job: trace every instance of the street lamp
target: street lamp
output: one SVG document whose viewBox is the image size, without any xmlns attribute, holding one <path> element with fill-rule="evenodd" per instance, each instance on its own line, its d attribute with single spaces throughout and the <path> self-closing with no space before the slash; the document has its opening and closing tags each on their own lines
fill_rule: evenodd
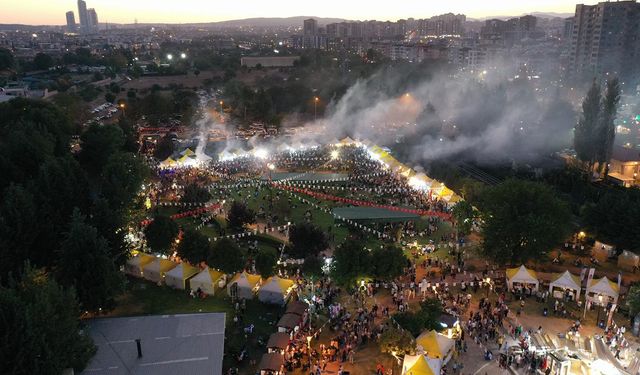
<svg viewBox="0 0 640 375">
<path fill-rule="evenodd" d="M 180 59 L 186 59 L 187 57 L 186 53 L 181 53 L 180 57 L 182 58 Z"/>
<path fill-rule="evenodd" d="M 126 110 L 125 112 L 126 105 L 124 103 L 120 103 L 119 107 L 121 108 L 123 117 L 126 117 Z"/>
<path fill-rule="evenodd" d="M 173 59 L 173 55 L 171 54 L 167 54 L 167 58 L 168 60 L 172 60 Z"/>
<path fill-rule="evenodd" d="M 224 112 L 223 111 L 223 106 L 224 102 L 221 100 L 219 101 L 220 109 L 220 113 Z"/>
<path fill-rule="evenodd" d="M 317 120 L 317 104 L 319 101 L 319 99 L 316 95 L 314 98 L 314 121 Z"/>
<path fill-rule="evenodd" d="M 486 285 L 487 284 L 486 296 L 488 299 L 489 293 L 489 292 L 491 289 L 491 280 L 488 276 L 485 280 Z"/>
</svg>

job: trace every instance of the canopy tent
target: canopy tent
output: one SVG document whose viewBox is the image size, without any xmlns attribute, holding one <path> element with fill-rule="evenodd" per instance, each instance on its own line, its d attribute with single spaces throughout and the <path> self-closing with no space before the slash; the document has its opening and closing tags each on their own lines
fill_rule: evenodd
<svg viewBox="0 0 640 375">
<path fill-rule="evenodd" d="M 169 157 L 161 162 L 160 163 L 160 167 L 163 168 L 168 168 L 176 166 L 177 163 L 173 158 Z"/>
<path fill-rule="evenodd" d="M 424 355 L 405 355 L 404 357 L 401 375 L 440 375 L 442 364 L 441 360 L 437 359 L 433 359 L 429 358 Z"/>
<path fill-rule="evenodd" d="M 614 246 L 600 242 L 601 241 L 595 241 L 591 252 L 592 256 L 596 258 L 601 261 L 605 261 L 606 259 L 615 255 L 615 250 Z"/>
<path fill-rule="evenodd" d="M 579 299 L 581 291 L 581 281 L 580 277 L 572 274 L 568 271 L 563 272 L 565 273 L 559 274 L 554 274 L 554 278 L 549 287 L 549 293 L 553 296 L 553 288 L 557 288 L 562 289 L 565 293 L 569 290 L 575 291 L 575 296 L 572 292 L 573 300 L 576 301 Z"/>
<path fill-rule="evenodd" d="M 190 280 L 190 289 L 196 293 L 198 289 L 208 295 L 214 295 L 216 290 L 221 288 L 224 281 L 220 279 L 222 279 L 224 275 L 223 273 L 211 268 L 207 267 L 200 272 Z"/>
<path fill-rule="evenodd" d="M 351 145 L 356 143 L 357 142 L 347 136 L 341 140 L 340 139 L 339 145 L 344 146 Z"/>
<path fill-rule="evenodd" d="M 193 276 L 198 273 L 198 269 L 185 262 L 183 262 L 165 274 L 165 284 L 175 289 L 179 289 L 183 290 L 186 289 L 186 281 Z"/>
<path fill-rule="evenodd" d="M 289 332 L 296 329 L 300 325 L 301 321 L 301 316 L 291 313 L 285 313 L 280 319 L 277 324 L 278 332 Z"/>
<path fill-rule="evenodd" d="M 619 268 L 628 271 L 633 271 L 640 266 L 640 256 L 636 254 L 626 250 L 625 250 L 619 255 L 617 263 Z"/>
<path fill-rule="evenodd" d="M 288 303 L 286 309 L 286 313 L 290 313 L 295 314 L 301 317 L 306 313 L 309 307 L 309 305 L 305 302 L 298 300 L 296 301 L 292 301 Z"/>
<path fill-rule="evenodd" d="M 285 374 L 284 367 L 284 358 L 282 354 L 276 353 L 265 353 L 261 359 L 258 367 L 261 375 L 278 375 Z"/>
<path fill-rule="evenodd" d="M 523 264 L 520 268 L 510 268 L 506 270 L 506 277 L 509 289 L 509 290 L 513 290 L 514 286 L 514 283 L 518 284 L 527 285 L 533 285 L 536 292 L 539 287 L 539 282 L 536 275 L 535 271 L 527 269 Z"/>
<path fill-rule="evenodd" d="M 138 253 L 133 257 L 128 260 L 125 265 L 125 273 L 137 277 L 142 277 L 142 273 L 143 267 L 153 261 L 156 257 L 143 253 Z"/>
<path fill-rule="evenodd" d="M 156 257 L 154 260 L 143 267 L 143 277 L 148 280 L 157 283 L 162 282 L 164 277 L 167 272 L 177 266 L 177 263 L 164 258 Z"/>
<path fill-rule="evenodd" d="M 279 278 L 278 276 L 272 276 L 267 280 L 263 286 L 261 286 L 258 292 L 258 296 L 259 300 L 265 303 L 284 305 L 295 285 L 293 280 Z"/>
<path fill-rule="evenodd" d="M 259 286 L 262 278 L 258 275 L 254 275 L 244 272 L 239 273 L 234 276 L 227 286 L 227 292 L 229 296 L 234 296 L 238 298 L 247 299 L 252 299 L 254 296 Z"/>
<path fill-rule="evenodd" d="M 425 331 L 416 338 L 416 342 L 419 352 L 421 349 L 428 358 L 441 359 L 445 365 L 451 357 L 455 341 L 452 339 L 440 333 L 438 333 L 434 330 L 429 331 Z"/>
<path fill-rule="evenodd" d="M 289 344 L 290 338 L 289 334 L 284 332 L 277 332 L 272 334 L 271 334 L 268 340 L 266 347 L 269 352 L 273 351 L 277 351 L 281 353 L 286 349 Z"/>
<path fill-rule="evenodd" d="M 607 279 L 606 275 L 600 279 L 593 279 L 587 289 L 586 293 L 587 297 L 586 298 L 594 303 L 600 303 L 599 295 L 600 296 L 608 297 L 614 301 L 611 302 L 616 303 L 619 295 L 619 288 L 617 284 Z M 604 304 L 608 303 L 608 299 L 601 302 Z"/>
</svg>

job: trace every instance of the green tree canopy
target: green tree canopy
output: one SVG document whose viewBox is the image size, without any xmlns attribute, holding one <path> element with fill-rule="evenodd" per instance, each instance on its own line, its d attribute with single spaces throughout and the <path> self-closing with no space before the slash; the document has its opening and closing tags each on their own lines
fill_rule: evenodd
<svg viewBox="0 0 640 375">
<path fill-rule="evenodd" d="M 255 223 L 255 212 L 242 202 L 234 201 L 231 205 L 228 211 L 227 218 L 229 225 L 232 229 L 238 230 L 242 230 L 245 225 Z"/>
<path fill-rule="evenodd" d="M 414 336 L 409 331 L 391 326 L 384 330 L 380 338 L 379 343 L 380 350 L 384 353 L 393 354 L 401 356 L 407 354 L 414 354 L 416 347 Z"/>
<path fill-rule="evenodd" d="M 0 70 L 4 70 L 13 68 L 14 64 L 14 59 L 13 55 L 10 50 L 9 50 L 5 48 L 0 48 Z"/>
<path fill-rule="evenodd" d="M 0 366 L 2 373 L 19 375 L 40 374 L 60 374 L 64 368 L 73 368 L 77 371 L 82 371 L 96 350 L 86 331 L 82 332 L 78 318 L 80 310 L 73 291 L 63 289 L 44 272 L 27 268 L 20 283 L 13 283 L 8 287 L 0 286 L 0 359 Z"/>
<path fill-rule="evenodd" d="M 195 265 L 207 260 L 212 251 L 212 247 L 208 237 L 193 229 L 186 229 L 178 247 L 178 253 L 180 257 Z"/>
<path fill-rule="evenodd" d="M 140 191 L 145 178 L 149 174 L 146 167 L 137 155 L 132 153 L 116 152 L 108 157 L 106 164 L 102 170 L 101 181 L 102 191 L 103 195 L 109 202 L 111 206 L 118 209 L 126 207 L 131 204 L 136 196 Z"/>
<path fill-rule="evenodd" d="M 33 196 L 30 192 L 19 185 L 11 185 L 2 191 L 2 197 L 0 201 L 0 282 L 11 273 L 21 269 L 22 266 L 30 257 L 34 241 L 38 234 L 39 228 L 37 224 L 38 220 L 38 214 L 36 205 Z"/>
<path fill-rule="evenodd" d="M 587 93 L 582 105 L 582 113 L 575 128 L 574 137 L 574 146 L 578 158 L 586 164 L 591 171 L 596 160 L 597 150 L 597 130 L 601 113 L 601 99 L 600 86 L 595 80 Z"/>
<path fill-rule="evenodd" d="M 320 278 L 323 274 L 323 269 L 322 271 L 323 264 L 322 260 L 317 256 L 312 255 L 308 255 L 308 256 L 304 258 L 304 262 L 302 266 L 302 273 L 304 277 L 312 279 L 316 279 Z"/>
<path fill-rule="evenodd" d="M 369 276 L 371 269 L 371 259 L 369 251 L 365 249 L 362 243 L 352 240 L 348 240 L 335 249 L 333 258 L 331 274 L 333 278 L 340 284 L 346 286 L 355 283 L 359 278 Z"/>
<path fill-rule="evenodd" d="M 106 164 L 109 158 L 123 147 L 124 143 L 124 136 L 122 130 L 116 126 L 105 126 L 97 124 L 93 124 L 81 135 L 82 149 L 79 155 L 81 162 L 91 171 L 98 174 Z"/>
<path fill-rule="evenodd" d="M 327 249 L 329 245 L 326 234 L 320 229 L 313 224 L 304 222 L 306 223 L 298 223 L 290 227 L 289 232 L 289 240 L 291 243 L 290 256 L 301 260 L 309 255 L 317 256 L 321 252 Z"/>
<path fill-rule="evenodd" d="M 457 203 L 453 208 L 452 213 L 458 232 L 464 235 L 470 234 L 475 213 L 473 207 L 470 203 L 464 200 Z"/>
<path fill-rule="evenodd" d="M 274 275 L 275 271 L 276 262 L 278 257 L 275 249 L 267 248 L 261 250 L 256 257 L 255 264 L 256 269 L 259 274 L 265 279 L 269 277 Z"/>
<path fill-rule="evenodd" d="M 394 319 L 398 324 L 411 333 L 414 337 L 419 335 L 425 330 L 441 330 L 440 319 L 443 312 L 442 303 L 436 298 L 428 298 L 420 303 L 420 310 L 413 312 L 407 311 L 394 315 Z"/>
<path fill-rule="evenodd" d="M 63 286 L 75 288 L 82 308 L 91 311 L 97 311 L 100 307 L 106 310 L 115 307 L 114 298 L 124 290 L 124 278 L 110 257 L 111 252 L 105 239 L 99 236 L 96 228 L 86 223 L 84 218 L 77 210 L 73 216 L 70 227 L 61 246 L 56 269 L 57 279 Z"/>
<path fill-rule="evenodd" d="M 166 159 L 171 156 L 174 152 L 174 143 L 172 138 L 167 134 L 158 141 L 154 150 L 154 157 L 161 161 Z"/>
<path fill-rule="evenodd" d="M 211 199 L 211 195 L 206 188 L 202 187 L 195 183 L 191 183 L 186 185 L 184 189 L 184 193 L 181 199 L 182 202 L 191 203 L 205 203 Z"/>
<path fill-rule="evenodd" d="M 45 70 L 53 66 L 54 62 L 53 58 L 49 55 L 44 53 L 37 53 L 34 58 L 33 63 L 34 63 L 34 67 L 38 70 Z"/>
<path fill-rule="evenodd" d="M 227 274 L 232 274 L 240 271 L 244 268 L 246 261 L 246 255 L 243 249 L 239 248 L 237 244 L 229 239 L 222 239 L 215 242 L 213 249 L 208 258 L 207 262 L 209 266 L 216 268 Z"/>
<path fill-rule="evenodd" d="M 408 264 L 408 260 L 400 247 L 394 246 L 386 246 L 382 248 L 374 248 L 370 255 L 372 269 L 369 274 L 371 276 L 378 279 L 390 281 L 400 276 L 404 273 L 404 269 Z"/>
<path fill-rule="evenodd" d="M 640 313 L 640 284 L 634 284 L 629 290 L 627 298 L 627 302 L 630 308 L 630 313 L 633 317 L 636 314 Z"/>
<path fill-rule="evenodd" d="M 540 256 L 551 249 L 563 240 L 570 231 L 570 212 L 566 203 L 558 198 L 554 192 L 549 186 L 542 183 L 511 179 L 491 188 L 487 188 L 482 194 L 480 200 L 480 210 L 484 221 L 483 234 L 483 251 L 491 259 L 501 264 L 509 263 L 514 264 L 519 264 Z"/>
<path fill-rule="evenodd" d="M 148 245 L 153 251 L 164 254 L 168 254 L 179 232 L 178 224 L 172 219 L 164 215 L 156 215 L 154 219 L 144 230 L 145 237 Z"/>
</svg>

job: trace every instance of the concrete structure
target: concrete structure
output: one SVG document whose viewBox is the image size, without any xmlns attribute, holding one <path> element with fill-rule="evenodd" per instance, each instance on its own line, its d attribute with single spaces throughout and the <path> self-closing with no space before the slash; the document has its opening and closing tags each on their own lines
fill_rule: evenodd
<svg viewBox="0 0 640 375">
<path fill-rule="evenodd" d="M 222 364 L 224 348 L 225 313 L 204 313 L 199 314 L 165 315 L 94 319 L 88 322 L 88 331 L 97 347 L 97 352 L 81 374 L 99 375 L 103 374 L 116 375 L 134 374 L 141 375 L 165 375 L 182 374 L 201 375 L 222 374 Z"/>
<path fill-rule="evenodd" d="M 241 57 L 241 66 L 245 66 L 250 68 L 254 68 L 259 65 L 262 67 L 266 68 L 289 67 L 293 67 L 295 62 L 301 58 L 298 56 L 258 56 L 254 57 Z"/>
<path fill-rule="evenodd" d="M 66 17 L 67 31 L 71 33 L 72 33 L 77 31 L 75 17 L 73 11 L 69 11 L 66 13 Z"/>
<path fill-rule="evenodd" d="M 88 20 L 89 28 L 91 32 L 97 32 L 99 23 L 98 16 L 96 11 L 94 8 L 90 8 L 87 12 L 87 16 Z"/>
<path fill-rule="evenodd" d="M 613 153 L 610 163 L 609 176 L 608 174 L 609 179 L 618 184 L 625 187 L 635 186 L 640 184 L 640 150 L 618 146 L 614 146 Z"/>
<path fill-rule="evenodd" d="M 595 76 L 617 75 L 623 80 L 629 80 L 633 83 L 639 81 L 640 66 L 637 62 L 640 55 L 640 4 L 633 0 L 631 1 L 603 2 L 591 6 L 581 4 L 577 4 L 572 30 L 571 53 L 569 70 L 574 77 L 583 78 L 591 78 Z"/>
</svg>

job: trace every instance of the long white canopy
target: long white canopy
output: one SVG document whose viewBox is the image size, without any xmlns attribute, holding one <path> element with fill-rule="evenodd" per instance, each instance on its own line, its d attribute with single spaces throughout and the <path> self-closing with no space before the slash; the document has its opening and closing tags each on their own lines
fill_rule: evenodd
<svg viewBox="0 0 640 375">
<path fill-rule="evenodd" d="M 576 301 L 580 296 L 581 290 L 581 286 L 580 277 L 571 274 L 568 270 L 561 274 L 557 274 L 555 279 L 550 283 L 549 289 L 549 293 L 553 293 L 553 287 L 567 289 L 571 289 L 576 291 Z"/>
<path fill-rule="evenodd" d="M 596 295 L 604 295 L 612 298 L 616 303 L 619 295 L 619 288 L 617 284 L 607 279 L 606 275 L 600 279 L 596 279 L 592 280 L 590 285 L 587 288 L 587 295 L 593 294 L 592 298 Z"/>
</svg>

